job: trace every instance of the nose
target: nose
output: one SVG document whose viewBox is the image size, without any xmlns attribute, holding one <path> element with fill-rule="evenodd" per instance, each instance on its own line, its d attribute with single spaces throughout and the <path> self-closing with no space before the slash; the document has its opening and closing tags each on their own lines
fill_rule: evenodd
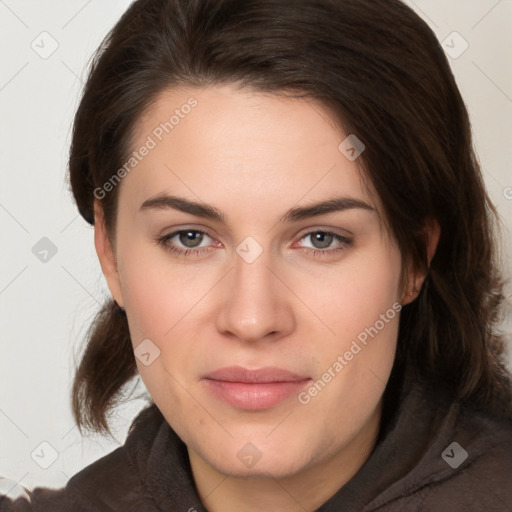
<svg viewBox="0 0 512 512">
<path fill-rule="evenodd" d="M 264 340 L 276 340 L 289 334 L 294 329 L 295 321 L 292 306 L 293 293 L 286 285 L 276 266 L 272 266 L 271 256 L 265 251 L 254 261 L 250 264 L 236 253 L 234 257 L 234 267 L 223 281 L 223 297 L 217 317 L 217 329 L 224 335 L 230 336 L 244 342 L 253 343 Z"/>
</svg>

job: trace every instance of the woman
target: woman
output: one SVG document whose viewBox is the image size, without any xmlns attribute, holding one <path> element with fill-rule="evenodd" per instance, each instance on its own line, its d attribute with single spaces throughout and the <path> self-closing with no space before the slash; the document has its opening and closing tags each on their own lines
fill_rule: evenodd
<svg viewBox="0 0 512 512">
<path fill-rule="evenodd" d="M 503 297 L 493 232 L 495 211 L 487 195 L 473 150 L 468 115 L 445 56 L 430 28 L 399 0 L 136 0 L 122 17 L 97 52 L 75 120 L 69 164 L 71 187 L 81 215 L 94 226 L 96 250 L 112 296 L 91 328 L 72 391 L 74 414 L 79 428 L 108 433 L 107 417 L 134 376 L 141 375 L 152 401 L 134 420 L 125 444 L 72 477 L 63 490 L 38 488 L 14 501 L 0 498 L 0 510 L 149 511 L 425 511 L 512 510 L 512 438 L 511 379 L 502 360 L 504 341 L 495 328 Z"/>
</svg>

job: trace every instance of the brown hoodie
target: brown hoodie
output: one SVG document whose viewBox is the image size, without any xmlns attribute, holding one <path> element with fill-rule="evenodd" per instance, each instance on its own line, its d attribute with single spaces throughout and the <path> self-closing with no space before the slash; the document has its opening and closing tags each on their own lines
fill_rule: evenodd
<svg viewBox="0 0 512 512">
<path fill-rule="evenodd" d="M 370 457 L 356 475 L 332 497 L 319 508 L 317 512 L 512 512 L 512 425 L 510 420 L 495 418 L 456 402 L 450 403 L 427 391 L 427 387 L 417 382 L 404 386 L 398 400 L 388 395 L 382 427 L 377 444 Z M 154 403 L 141 412 L 132 424 L 125 444 L 84 469 L 70 479 L 65 488 L 57 490 L 38 488 L 29 493 L 31 499 L 19 498 L 14 501 L 0 495 L 0 512 L 30 511 L 39 512 L 205 512 L 194 486 L 186 446 L 170 427 Z"/>
</svg>

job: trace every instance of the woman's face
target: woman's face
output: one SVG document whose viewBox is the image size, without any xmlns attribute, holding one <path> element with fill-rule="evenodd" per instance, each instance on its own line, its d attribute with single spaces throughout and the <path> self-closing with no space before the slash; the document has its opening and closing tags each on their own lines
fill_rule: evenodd
<svg viewBox="0 0 512 512">
<path fill-rule="evenodd" d="M 381 399 L 394 359 L 402 292 L 400 288 L 401 258 L 397 245 L 384 229 L 378 197 L 360 178 L 357 156 L 345 138 L 316 103 L 219 86 L 202 89 L 184 88 L 166 91 L 137 125 L 133 147 L 138 153 L 120 184 L 115 249 L 118 273 L 108 273 L 109 255 L 98 250 L 114 298 L 125 307 L 140 376 L 170 425 L 187 444 L 191 457 L 227 475 L 288 477 L 327 461 L 365 460 L 377 434 Z M 102 228 L 97 226 L 97 245 L 101 247 Z"/>
</svg>

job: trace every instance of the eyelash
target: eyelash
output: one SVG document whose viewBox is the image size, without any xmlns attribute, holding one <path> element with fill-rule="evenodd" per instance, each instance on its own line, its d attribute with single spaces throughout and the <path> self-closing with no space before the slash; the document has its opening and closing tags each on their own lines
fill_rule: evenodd
<svg viewBox="0 0 512 512">
<path fill-rule="evenodd" d="M 169 243 L 170 240 L 178 235 L 191 232 L 197 234 L 205 235 L 212 238 L 207 232 L 201 230 L 191 229 L 185 229 L 176 231 L 168 235 L 156 239 L 157 243 L 162 246 L 171 253 L 181 257 L 186 257 L 190 255 L 198 257 L 205 253 L 210 252 L 211 248 L 187 249 L 180 249 Z M 300 241 L 314 234 L 321 233 L 328 236 L 332 236 L 341 243 L 341 247 L 334 249 L 324 249 L 326 250 L 307 248 L 303 248 L 304 252 L 309 255 L 320 258 L 337 254 L 349 247 L 352 243 L 353 240 L 332 232 L 320 230 L 316 230 L 314 231 L 310 231 L 300 238 Z"/>
</svg>

